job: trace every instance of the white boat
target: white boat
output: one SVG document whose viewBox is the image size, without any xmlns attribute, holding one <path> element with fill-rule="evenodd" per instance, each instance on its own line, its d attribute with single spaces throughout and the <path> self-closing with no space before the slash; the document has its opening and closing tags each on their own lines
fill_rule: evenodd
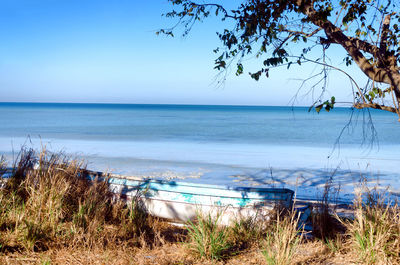
<svg viewBox="0 0 400 265">
<path fill-rule="evenodd" d="M 218 217 L 218 223 L 226 225 L 238 219 L 249 218 L 266 217 L 274 207 L 278 206 L 288 208 L 292 207 L 294 191 L 288 189 L 282 188 L 235 187 L 193 183 L 170 180 L 148 179 L 110 174 L 104 174 L 100 172 L 87 171 L 87 178 L 91 180 L 97 179 L 103 181 L 108 181 L 110 189 L 115 195 L 117 199 L 131 200 L 138 197 L 148 213 L 157 217 L 169 219 L 173 221 L 178 221 L 185 222 L 189 220 L 195 220 L 198 215 L 210 215 L 214 218 Z M 11 169 L 1 176 L 3 181 L 12 176 Z"/>
<path fill-rule="evenodd" d="M 133 177 L 125 177 L 117 175 L 110 175 L 108 179 L 111 191 L 116 194 L 118 198 L 126 199 L 130 200 L 138 196 L 149 214 L 159 217 L 177 221 L 195 220 L 198 214 L 209 214 L 214 217 L 218 217 L 219 224 L 228 224 L 237 219 L 244 218 L 262 216 L 266 216 L 274 207 L 279 206 L 288 208 L 292 206 L 294 191 L 282 188 L 233 187 L 166 180 L 152 179 L 145 179 Z M 104 179 L 99 173 L 88 175 L 92 179 L 97 178 Z"/>
</svg>

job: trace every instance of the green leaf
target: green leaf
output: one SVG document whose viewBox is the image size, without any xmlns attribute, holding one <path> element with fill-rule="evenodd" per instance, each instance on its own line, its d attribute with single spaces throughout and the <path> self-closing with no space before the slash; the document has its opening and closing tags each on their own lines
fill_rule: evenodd
<svg viewBox="0 0 400 265">
<path fill-rule="evenodd" d="M 240 62 L 237 66 L 236 76 L 237 75 L 238 76 L 242 74 L 243 72 L 243 66 Z"/>
<path fill-rule="evenodd" d="M 319 104 L 321 105 L 317 105 L 315 108 L 318 114 L 320 112 L 323 106 L 323 104 Z"/>
</svg>

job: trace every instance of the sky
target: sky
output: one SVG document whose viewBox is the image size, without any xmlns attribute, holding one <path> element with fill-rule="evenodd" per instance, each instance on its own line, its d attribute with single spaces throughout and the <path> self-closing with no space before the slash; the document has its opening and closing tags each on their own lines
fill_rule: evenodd
<svg viewBox="0 0 400 265">
<path fill-rule="evenodd" d="M 168 104 L 215 104 L 238 105 L 291 105 L 293 97 L 301 85 L 300 79 L 307 77 L 315 71 L 314 66 L 294 67 L 289 70 L 281 69 L 271 72 L 271 78 L 254 81 L 247 74 L 237 77 L 232 73 L 228 74 L 226 82 L 220 87 L 215 81 L 218 72 L 213 69 L 216 56 L 212 51 L 221 44 L 215 33 L 230 25 L 213 18 L 195 26 L 189 36 L 184 38 L 178 35 L 173 38 L 154 34 L 158 29 L 173 26 L 177 21 L 160 16 L 171 10 L 172 5 L 165 0 L 142 1 L 136 0 L 0 0 L 0 102 L 56 102 Z M 335 95 L 338 101 L 348 101 L 352 98 L 349 82 L 342 74 L 335 74 L 329 78 L 330 89 L 326 96 Z M 313 99 L 306 85 L 298 95 L 295 105 L 310 105 Z M 363 80 L 363 75 L 356 69 L 350 69 L 356 78 Z M 240 1 L 224 1 L 232 7 Z M 249 64 L 254 66 L 261 61 L 250 60 Z"/>
</svg>

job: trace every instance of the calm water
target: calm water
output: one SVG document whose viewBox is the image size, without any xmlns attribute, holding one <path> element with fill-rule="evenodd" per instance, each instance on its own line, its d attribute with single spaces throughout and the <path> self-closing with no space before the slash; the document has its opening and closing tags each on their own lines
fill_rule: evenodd
<svg viewBox="0 0 400 265">
<path fill-rule="evenodd" d="M 28 104 L 0 103 L 1 137 L 25 137 L 29 135 L 35 137 L 67 139 L 118 141 L 170 141 L 208 143 L 229 143 L 332 146 L 351 116 L 351 110 L 339 108 L 329 113 L 322 113 L 308 112 L 308 108 L 270 107 L 213 106 L 163 105 L 127 105 L 105 104 Z M 374 111 L 372 115 L 378 134 L 380 144 L 400 144 L 400 126 L 396 122 L 394 115 L 383 112 Z M 346 134 L 340 141 L 344 144 L 360 145 L 362 139 L 362 121 L 368 115 L 362 112 L 356 112 L 353 119 L 361 125 L 356 127 L 356 131 L 350 135 Z"/>
<path fill-rule="evenodd" d="M 371 133 L 368 112 L 339 108 L 327 113 L 308 112 L 308 108 L 270 107 L 220 106 L 86 104 L 52 104 L 0 103 L 0 153 L 10 157 L 24 143 L 39 149 L 41 144 L 54 151 L 61 150 L 84 157 L 88 162 L 90 168 L 126 174 L 131 174 L 154 177 L 185 178 L 192 181 L 247 185 L 272 185 L 291 187 L 300 182 L 315 193 L 333 171 L 345 192 L 359 179 L 361 174 L 377 179 L 385 185 L 391 185 L 391 189 L 396 193 L 399 189 L 396 183 L 399 176 L 400 156 L 400 125 L 395 115 L 380 111 L 372 111 L 371 115 L 376 135 Z M 307 196 L 309 191 L 298 193 Z M 350 120 L 350 126 L 346 127 Z"/>
</svg>

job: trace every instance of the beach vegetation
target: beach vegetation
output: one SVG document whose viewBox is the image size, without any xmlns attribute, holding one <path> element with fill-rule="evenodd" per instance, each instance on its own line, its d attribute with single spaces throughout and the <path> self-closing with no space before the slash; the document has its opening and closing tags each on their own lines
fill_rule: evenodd
<svg viewBox="0 0 400 265">
<path fill-rule="evenodd" d="M 213 216 L 210 214 L 203 214 L 199 212 L 195 221 L 189 221 L 186 227 L 188 231 L 188 235 L 189 241 L 188 245 L 190 249 L 191 249 L 201 257 L 208 259 L 215 260 L 220 260 L 226 257 L 226 252 L 231 246 L 228 236 L 229 234 L 228 230 L 218 224 L 221 213 L 218 213 L 217 216 Z"/>
<path fill-rule="evenodd" d="M 299 216 L 298 212 L 292 210 L 286 215 L 277 214 L 275 220 L 272 220 L 272 224 L 266 236 L 264 248 L 262 252 L 268 265 L 276 265 L 280 264 L 285 265 L 291 264 L 294 255 L 302 239 L 304 230 L 300 227 L 299 229 Z"/>
<path fill-rule="evenodd" d="M 343 248 L 343 237 L 339 234 L 337 234 L 335 238 L 325 238 L 325 244 L 329 251 L 330 252 L 334 254 L 342 250 Z"/>
<path fill-rule="evenodd" d="M 55 245 L 84 246 L 90 248 L 94 246 L 104 245 L 123 240 L 129 241 L 133 244 L 140 244 L 139 239 L 142 233 L 149 232 L 150 227 L 147 223 L 146 213 L 140 208 L 136 197 L 130 202 L 123 202 L 115 199 L 116 195 L 111 192 L 106 181 L 95 179 L 90 181 L 85 174 L 85 166 L 83 162 L 76 160 L 71 160 L 61 153 L 56 154 L 44 151 L 36 155 L 34 151 L 23 149 L 20 153 L 11 175 L 0 190 L 0 232 L 2 240 L 2 249 L 13 248 L 36 251 L 49 249 Z M 116 225 L 123 227 L 125 229 L 111 229 Z M 8 239 L 6 243 L 4 239 Z"/>
<path fill-rule="evenodd" d="M 269 224 L 270 220 L 266 218 L 264 219 L 256 215 L 257 216 L 251 216 L 238 218 L 231 223 L 230 229 L 230 233 L 229 238 L 232 243 L 239 251 L 247 249 L 253 246 L 259 247 L 261 241 L 262 242 L 266 235 L 266 228 Z"/>
<path fill-rule="evenodd" d="M 367 192 L 368 200 L 366 201 L 362 199 L 362 193 L 359 193 L 357 199 L 354 204 L 354 220 L 341 220 L 346 227 L 351 250 L 359 259 L 364 264 L 400 264 L 400 209 L 398 203 L 392 203 L 386 193 L 374 189 Z"/>
<path fill-rule="evenodd" d="M 332 184 L 333 182 L 334 173 L 328 177 L 324 185 L 324 188 L 322 192 L 322 195 L 318 202 L 313 205 L 313 210 L 311 213 L 311 221 L 313 229 L 313 236 L 320 239 L 325 242 L 326 242 L 327 246 L 333 246 L 334 242 L 337 242 L 337 235 L 344 232 L 344 228 L 335 215 L 336 207 L 336 201 L 339 194 L 339 188 L 334 188 Z"/>
<path fill-rule="evenodd" d="M 305 233 L 296 210 L 278 208 L 264 216 L 256 216 L 234 220 L 230 225 L 219 225 L 220 213 L 215 216 L 199 214 L 197 219 L 182 225 L 173 225 L 167 220 L 159 219 L 149 215 L 141 202 L 140 192 L 130 200 L 122 199 L 118 195 L 111 192 L 106 178 L 96 178 L 88 179 L 85 175 L 85 163 L 70 158 L 61 153 L 39 152 L 23 149 L 14 164 L 16 168 L 10 171 L 3 165 L 3 174 L 8 172 L 0 187 L 0 264 L 14 263 L 57 264 L 74 263 L 91 264 L 95 263 L 176 264 L 314 264 L 328 263 L 395 264 L 400 264 L 400 209 L 396 201 L 391 201 L 388 192 L 371 189 L 359 189 L 360 193 L 350 210 L 354 215 L 346 218 L 337 213 L 335 208 L 326 200 L 322 200 L 326 211 L 314 206 L 313 233 Z M 333 192 L 326 188 L 327 193 Z M 327 231 L 330 225 L 332 231 Z"/>
<path fill-rule="evenodd" d="M 302 67 L 308 64 L 314 64 L 315 68 L 310 76 L 302 80 L 300 88 L 309 83 L 313 94 L 318 93 L 318 97 L 314 98 L 310 109 L 314 108 L 318 112 L 323 109 L 329 111 L 338 103 L 332 93 L 325 93 L 328 88 L 328 77 L 330 72 L 341 74 L 349 80 L 349 91 L 353 98 L 346 103 L 355 108 L 372 108 L 392 112 L 400 116 L 400 45 L 400 15 L 398 2 L 394 1 L 361 0 L 331 1 L 320 0 L 316 1 L 299 0 L 283 1 L 244 1 L 236 7 L 215 2 L 194 2 L 190 0 L 170 0 L 173 6 L 173 10 L 164 15 L 170 18 L 175 18 L 178 22 L 171 28 L 162 29 L 156 33 L 172 36 L 182 25 L 184 37 L 188 34 L 196 23 L 213 16 L 221 18 L 221 24 L 226 23 L 226 28 L 217 34 L 222 44 L 216 50 L 215 69 L 221 71 L 221 81 L 224 81 L 228 72 L 233 71 L 239 76 L 247 72 L 245 67 L 249 67 L 248 75 L 255 80 L 272 75 L 274 68 L 285 68 Z M 352 69 L 346 67 L 354 65 L 364 74 L 368 81 L 366 85 L 362 85 L 357 82 Z M 256 69 L 250 62 L 257 58 L 258 65 Z M 331 51 L 334 59 L 329 58 Z M 341 52 L 336 47 L 341 47 Z M 322 89 L 315 91 L 317 87 Z"/>
</svg>

